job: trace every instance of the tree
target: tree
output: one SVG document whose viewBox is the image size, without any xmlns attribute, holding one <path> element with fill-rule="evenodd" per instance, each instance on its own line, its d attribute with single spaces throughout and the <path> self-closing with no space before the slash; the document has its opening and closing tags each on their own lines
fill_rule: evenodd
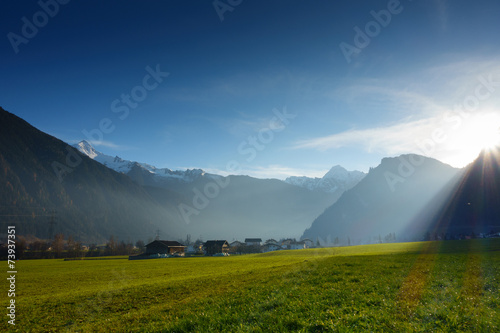
<svg viewBox="0 0 500 333">
<path fill-rule="evenodd" d="M 76 242 L 72 240 L 70 244 L 70 238 L 68 238 L 68 256 L 72 258 L 76 258 L 81 256 L 82 254 L 82 246 L 81 242 Z"/>
<path fill-rule="evenodd" d="M 24 253 L 26 249 L 26 240 L 23 238 L 25 237 L 18 237 L 17 241 L 16 239 L 15 242 L 15 249 L 16 259 L 18 259 L 22 258 Z"/>
<path fill-rule="evenodd" d="M 113 235 L 111 235 L 109 240 L 106 246 L 106 255 L 114 255 L 116 251 L 117 245 L 117 244 L 115 240 Z"/>
<path fill-rule="evenodd" d="M 72 256 L 72 253 L 74 246 L 75 243 L 73 237 L 70 235 L 69 235 L 66 243 L 67 245 L 68 254 L 71 256 Z"/>
<path fill-rule="evenodd" d="M 45 241 L 39 240 L 35 240 L 37 241 L 32 242 L 30 246 L 32 252 L 34 256 L 34 258 L 45 258 L 46 256 L 46 252 L 49 247 L 49 244 Z"/>
<path fill-rule="evenodd" d="M 98 255 L 98 251 L 97 244 L 93 243 L 89 245 L 88 249 L 87 256 L 92 256 L 90 257 L 96 256 Z"/>
<path fill-rule="evenodd" d="M 56 234 L 52 243 L 52 248 L 56 256 L 56 258 L 60 258 L 61 257 L 64 246 L 64 235 L 62 234 Z"/>
<path fill-rule="evenodd" d="M 391 233 L 390 233 L 384 237 L 384 239 L 385 243 L 394 242 L 395 242 L 395 234 Z"/>
<path fill-rule="evenodd" d="M 140 251 L 144 251 L 143 250 L 145 246 L 145 245 L 144 241 L 140 240 L 138 240 L 135 245 L 136 245 L 136 246 Z"/>
</svg>

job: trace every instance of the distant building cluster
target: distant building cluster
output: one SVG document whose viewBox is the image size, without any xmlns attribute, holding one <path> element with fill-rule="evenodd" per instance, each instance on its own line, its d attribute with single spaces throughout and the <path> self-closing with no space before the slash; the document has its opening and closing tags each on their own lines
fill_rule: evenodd
<svg viewBox="0 0 500 333">
<path fill-rule="evenodd" d="M 233 254 L 262 253 L 283 250 L 291 250 L 304 249 L 314 247 L 313 241 L 306 239 L 299 241 L 295 239 L 283 239 L 279 241 L 273 239 L 269 239 L 263 242 L 261 238 L 246 238 L 244 242 L 236 241 L 230 243 L 226 240 L 209 240 L 205 242 L 197 241 L 188 245 L 184 245 L 177 241 L 159 240 L 154 240 L 145 246 L 145 252 L 139 255 L 128 257 L 132 260 L 139 259 L 168 258 L 173 257 L 183 257 L 187 255 L 224 256 L 228 256 Z"/>
</svg>

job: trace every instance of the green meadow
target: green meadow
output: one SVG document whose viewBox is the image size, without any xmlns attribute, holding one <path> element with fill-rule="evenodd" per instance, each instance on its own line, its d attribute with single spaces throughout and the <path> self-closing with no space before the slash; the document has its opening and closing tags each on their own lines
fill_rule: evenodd
<svg viewBox="0 0 500 333">
<path fill-rule="evenodd" d="M 384 244 L 361 246 L 285 251 L 229 257 L 202 257 L 143 260 L 24 260 L 17 262 L 16 299 L 16 326 L 9 325 L 4 314 L 0 331 L 39 332 L 358 332 L 500 332 L 500 239 L 480 240 Z M 2 297 L 5 312 L 7 301 Z"/>
</svg>

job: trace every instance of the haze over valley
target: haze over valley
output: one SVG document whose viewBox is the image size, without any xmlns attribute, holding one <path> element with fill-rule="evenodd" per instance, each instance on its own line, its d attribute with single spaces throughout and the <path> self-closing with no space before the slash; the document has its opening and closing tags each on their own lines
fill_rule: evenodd
<svg viewBox="0 0 500 333">
<path fill-rule="evenodd" d="M 170 239 L 183 239 L 188 235 L 200 239 L 227 239 L 232 241 L 257 236 L 265 239 L 306 238 L 323 245 L 369 244 L 379 242 L 383 237 L 396 238 L 400 241 L 414 241 L 430 237 L 455 238 L 473 234 L 486 234 L 499 228 L 496 196 L 492 193 L 486 198 L 472 194 L 486 183 L 494 189 L 498 178 L 498 148 L 483 151 L 476 161 L 466 168 L 457 169 L 431 158 L 417 155 L 404 155 L 384 159 L 366 175 L 359 171 L 348 171 L 337 164 L 321 178 L 289 177 L 284 180 L 264 179 L 238 175 L 225 176 L 207 173 L 200 169 L 172 170 L 102 154 L 84 140 L 71 146 L 34 128 L 23 120 L 2 109 L 1 131 L 3 182 L 2 196 L 8 205 L 2 206 L 2 215 L 6 224 L 21 220 L 19 228 L 22 232 L 41 239 L 53 237 L 55 232 L 72 235 L 86 242 L 103 242 L 111 236 L 134 241 L 151 238 L 158 232 Z M 484 208 L 473 216 L 474 224 L 468 224 L 466 209 L 472 209 L 475 202 Z M 52 224 L 57 215 L 57 225 Z"/>
</svg>

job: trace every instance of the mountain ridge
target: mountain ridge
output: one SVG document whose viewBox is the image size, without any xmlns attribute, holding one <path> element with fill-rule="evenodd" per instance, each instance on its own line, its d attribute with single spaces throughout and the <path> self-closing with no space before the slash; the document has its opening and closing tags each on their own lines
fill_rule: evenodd
<svg viewBox="0 0 500 333">
<path fill-rule="evenodd" d="M 123 240 L 140 238 L 145 239 L 153 235 L 157 229 L 174 237 L 184 234 L 181 220 L 175 206 L 161 206 L 142 188 L 125 175 L 114 171 L 78 152 L 62 141 L 37 129 L 24 120 L 0 107 L 0 183 L 6 184 L 0 188 L 2 224 L 15 223 L 20 234 L 30 234 L 49 239 L 55 233 L 70 234 L 87 242 L 101 242 L 113 235 Z M 50 221 L 55 216 L 56 221 Z"/>
<path fill-rule="evenodd" d="M 113 157 L 102 153 L 98 151 L 86 140 L 83 140 L 73 146 L 88 157 L 106 166 L 109 168 L 121 173 L 128 174 L 134 167 L 141 168 L 150 173 L 155 177 L 173 180 L 177 180 L 187 182 L 191 182 L 197 178 L 206 176 L 209 177 L 216 175 L 207 174 L 203 169 L 188 169 L 185 171 L 178 170 L 174 171 L 168 168 L 158 168 L 146 163 L 141 163 L 134 161 L 125 160 L 117 156 Z"/>
<path fill-rule="evenodd" d="M 340 189 L 343 191 L 350 189 L 362 180 L 366 174 L 360 171 L 349 171 L 340 165 L 336 165 L 329 170 L 322 178 L 314 178 L 303 176 L 294 176 L 286 178 L 285 181 L 290 184 L 306 188 L 311 191 L 318 190 L 329 193 L 333 193 Z"/>
<path fill-rule="evenodd" d="M 128 175 L 137 182 L 142 185 L 165 187 L 177 185 L 172 182 L 181 181 L 179 182 L 191 183 L 201 178 L 205 178 L 212 179 L 225 177 L 220 175 L 207 173 L 202 169 L 172 170 L 168 168 L 158 168 L 149 164 L 126 160 L 123 159 L 118 156 L 113 157 L 97 151 L 87 140 L 83 140 L 73 146 L 81 152 L 89 157 L 114 170 Z M 360 171 L 348 171 L 340 165 L 336 165 L 329 170 L 322 178 L 314 178 L 303 176 L 295 176 L 286 178 L 283 182 L 296 186 L 305 188 L 312 191 L 321 191 L 327 193 L 334 193 L 338 191 L 344 191 L 351 188 L 366 175 Z"/>
<path fill-rule="evenodd" d="M 372 243 L 375 237 L 384 236 L 391 233 L 398 234 L 398 240 L 420 240 L 425 232 L 426 226 L 422 228 L 411 228 L 423 223 L 418 219 L 420 212 L 431 204 L 430 200 L 440 201 L 434 202 L 435 210 L 443 204 L 445 199 L 463 172 L 463 169 L 457 169 L 434 159 L 414 154 L 408 154 L 397 157 L 384 158 L 378 166 L 371 169 L 367 176 L 351 189 L 345 192 L 337 201 L 314 220 L 310 227 L 306 229 L 302 237 L 313 239 L 321 238 L 325 243 L 330 243 L 337 238 L 346 245 L 349 239 L 354 244 Z M 408 230 L 413 230 L 411 235 Z"/>
<path fill-rule="evenodd" d="M 87 156 L 98 157 L 98 151 L 86 147 L 86 154 L 81 153 L 66 143 L 37 129 L 21 118 L 1 109 L 0 114 L 0 183 L 7 185 L 0 187 L 0 198 L 4 204 L 0 208 L 0 215 L 11 216 L 0 221 L 0 225 L 15 224 L 19 233 L 50 240 L 57 233 L 69 235 L 86 243 L 101 243 L 111 236 L 124 241 L 147 240 L 153 238 L 158 230 L 165 239 L 184 239 L 188 233 L 201 239 L 241 239 L 257 235 L 263 238 L 298 237 L 313 219 L 340 196 L 340 191 L 332 194 L 311 191 L 274 179 L 266 180 L 243 176 L 232 176 L 224 177 L 195 171 L 191 183 L 169 178 L 159 187 L 155 179 L 159 177 L 138 163 L 129 163 L 112 156 L 107 160 L 127 167 L 128 174 L 118 172 Z M 186 221 L 179 207 L 192 207 L 190 219 Z"/>
</svg>

